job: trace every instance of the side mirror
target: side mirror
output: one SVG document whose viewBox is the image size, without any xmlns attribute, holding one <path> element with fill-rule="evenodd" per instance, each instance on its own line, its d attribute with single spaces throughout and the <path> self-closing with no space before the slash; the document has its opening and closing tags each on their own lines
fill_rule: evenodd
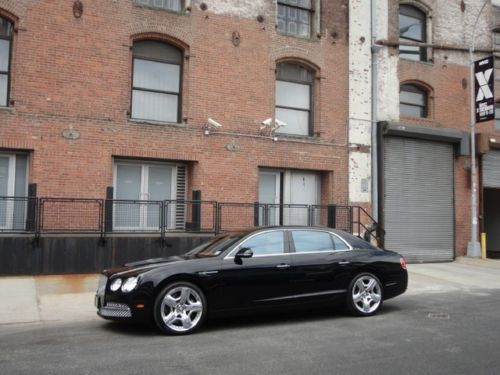
<svg viewBox="0 0 500 375">
<path fill-rule="evenodd" d="M 253 257 L 253 253 L 252 249 L 247 247 L 242 247 L 244 248 L 239 249 L 237 253 L 235 254 L 235 258 L 249 258 Z"/>
</svg>

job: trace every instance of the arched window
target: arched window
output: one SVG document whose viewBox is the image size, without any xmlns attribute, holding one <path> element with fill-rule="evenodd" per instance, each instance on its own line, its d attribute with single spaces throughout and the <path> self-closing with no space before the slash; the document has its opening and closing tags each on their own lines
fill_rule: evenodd
<svg viewBox="0 0 500 375">
<path fill-rule="evenodd" d="M 0 107 L 8 106 L 9 99 L 10 67 L 10 62 L 12 39 L 13 27 L 12 23 L 4 18 L 0 17 Z"/>
<path fill-rule="evenodd" d="M 132 90 L 131 117 L 135 119 L 180 123 L 181 117 L 181 95 L 182 51 L 176 47 L 166 43 L 148 40 L 135 42 L 133 46 L 133 67 Z"/>
<path fill-rule="evenodd" d="M 400 115 L 410 117 L 419 117 L 423 118 L 428 116 L 428 96 L 426 91 L 415 85 L 409 84 L 402 84 L 400 90 Z"/>
<path fill-rule="evenodd" d="M 399 33 L 401 42 L 414 42 L 427 43 L 426 14 L 414 6 L 408 5 L 400 5 L 399 10 Z M 401 57 L 412 60 L 423 61 L 427 60 L 426 48 L 422 47 L 400 46 L 399 51 Z"/>
<path fill-rule="evenodd" d="M 281 63 L 277 65 L 276 89 L 275 94 L 276 99 L 275 112 L 275 117 L 281 121 L 285 122 L 286 126 L 278 129 L 278 132 L 283 133 L 301 135 L 308 135 L 312 134 L 312 99 L 314 77 L 314 73 L 300 65 L 292 63 Z"/>
</svg>

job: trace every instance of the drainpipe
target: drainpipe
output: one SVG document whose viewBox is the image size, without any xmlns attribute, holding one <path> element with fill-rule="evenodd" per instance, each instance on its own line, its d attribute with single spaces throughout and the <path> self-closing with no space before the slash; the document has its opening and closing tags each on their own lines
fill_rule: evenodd
<svg viewBox="0 0 500 375">
<path fill-rule="evenodd" d="M 372 193 L 372 216 L 378 223 L 379 219 L 378 216 L 379 210 L 378 203 L 378 155 L 377 151 L 378 147 L 377 136 L 378 108 L 378 69 L 377 56 L 378 52 L 381 48 L 381 46 L 375 44 L 376 40 L 376 19 L 377 21 L 375 1 L 373 0 L 370 2 L 371 6 L 371 58 L 372 62 L 371 87 L 372 94 L 371 105 L 371 159 Z"/>
</svg>

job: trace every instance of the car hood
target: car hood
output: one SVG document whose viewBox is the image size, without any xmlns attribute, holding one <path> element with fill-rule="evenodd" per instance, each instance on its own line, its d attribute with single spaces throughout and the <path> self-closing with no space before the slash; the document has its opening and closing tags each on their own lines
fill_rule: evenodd
<svg viewBox="0 0 500 375">
<path fill-rule="evenodd" d="M 186 261 L 191 258 L 185 256 L 172 256 L 168 257 L 154 258 L 127 263 L 122 266 L 105 270 L 103 273 L 109 277 L 113 275 L 127 276 L 135 274 L 174 263 Z"/>
</svg>

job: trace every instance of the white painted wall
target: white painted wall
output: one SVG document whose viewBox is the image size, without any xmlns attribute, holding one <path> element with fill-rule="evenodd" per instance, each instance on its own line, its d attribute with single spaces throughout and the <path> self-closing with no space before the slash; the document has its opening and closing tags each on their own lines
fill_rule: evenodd
<svg viewBox="0 0 500 375">
<path fill-rule="evenodd" d="M 365 0 L 354 0 L 349 2 L 349 132 L 349 201 L 353 203 L 365 203 L 371 201 L 371 158 L 367 148 L 371 147 L 371 80 L 371 25 L 369 21 L 371 16 L 370 2 Z M 358 151 L 361 146 L 363 152 Z"/>
<path fill-rule="evenodd" d="M 208 12 L 245 18 L 256 18 L 259 14 L 266 15 L 270 9 L 274 5 L 272 1 L 262 0 L 195 0 L 191 1 L 197 5 L 203 1 L 208 7 Z"/>
</svg>

